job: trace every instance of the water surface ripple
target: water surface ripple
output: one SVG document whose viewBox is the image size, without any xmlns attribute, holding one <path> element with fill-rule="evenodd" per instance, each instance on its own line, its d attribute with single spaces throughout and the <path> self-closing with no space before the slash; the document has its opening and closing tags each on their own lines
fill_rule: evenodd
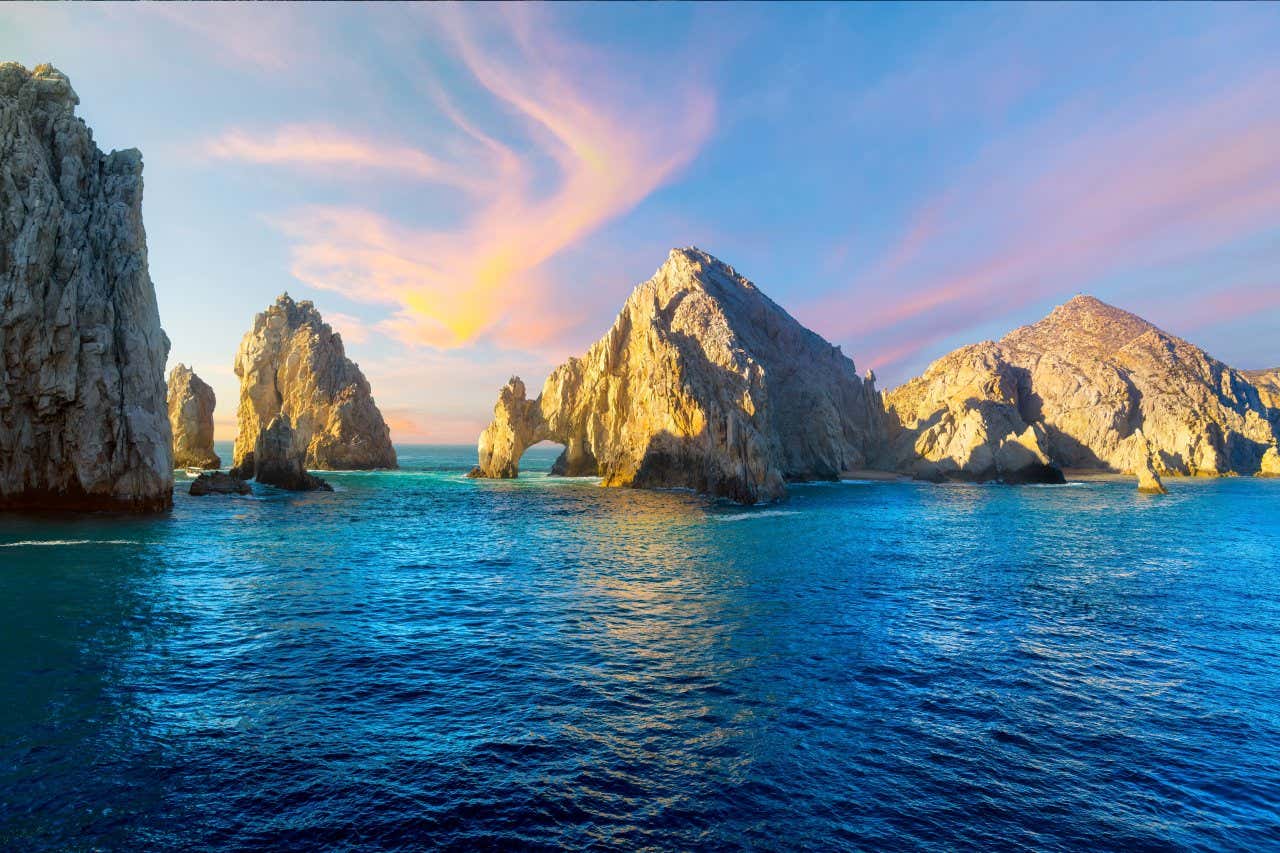
<svg viewBox="0 0 1280 853">
<path fill-rule="evenodd" d="M 1168 498 L 1140 497 L 1129 484 L 1099 483 L 1053 488 L 856 483 L 796 487 L 786 504 L 756 510 L 717 504 L 681 492 L 638 492 L 537 475 L 506 483 L 466 481 L 474 449 L 401 447 L 401 472 L 331 474 L 336 493 L 193 499 L 181 488 L 169 518 L 0 518 L 0 847 L 8 849 L 901 849 L 1257 849 L 1280 846 L 1280 483 L 1243 479 L 1175 483 Z M 555 452 L 535 447 L 525 465 L 545 470 Z"/>
</svg>

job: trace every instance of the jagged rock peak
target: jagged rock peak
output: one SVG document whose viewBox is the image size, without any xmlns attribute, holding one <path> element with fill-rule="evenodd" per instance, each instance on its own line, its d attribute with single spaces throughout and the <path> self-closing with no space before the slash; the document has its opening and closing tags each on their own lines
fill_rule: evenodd
<svg viewBox="0 0 1280 853">
<path fill-rule="evenodd" d="M 168 381 L 168 412 L 173 438 L 173 465 L 179 468 L 193 467 L 215 469 L 221 467 L 221 460 L 214 450 L 214 435 L 213 416 L 216 404 L 216 397 L 213 389 L 184 364 L 178 363 L 171 372 Z"/>
<path fill-rule="evenodd" d="M 1013 331 L 1000 340 L 963 347 L 937 360 L 924 374 L 887 395 L 891 423 L 895 428 L 894 454 L 898 464 L 923 475 L 987 478 L 1001 475 L 991 461 L 1000 442 L 1032 425 L 1042 432 L 1041 448 L 1052 464 L 1072 468 L 1089 468 L 1158 475 L 1209 475 L 1259 472 L 1265 454 L 1280 429 L 1280 414 L 1264 404 L 1258 390 L 1244 376 L 1184 340 L 1168 334 L 1139 317 L 1083 295 L 1059 307 L 1041 321 Z"/>
<path fill-rule="evenodd" d="M 570 358 L 548 377 L 537 400 L 527 400 L 524 383 L 514 377 L 500 393 L 493 422 L 480 437 L 475 476 L 516 477 L 521 455 L 530 444 L 549 439 L 566 446 L 552 471 L 568 475 L 599 475 L 606 486 L 683 487 L 748 503 L 782 498 L 787 480 L 833 478 L 846 470 L 861 467 L 882 436 L 882 409 L 879 397 L 859 380 L 852 361 L 818 335 L 806 329 L 733 268 L 698 248 L 674 249 L 652 278 L 633 289 L 611 329 L 580 358 Z"/>
<path fill-rule="evenodd" d="M 0 63 L 0 306 L 0 508 L 165 510 L 172 504 L 172 454 L 164 372 L 169 343 L 161 328 L 153 284 L 149 275 L 142 209 L 142 155 L 135 149 L 104 154 L 94 143 L 90 131 L 74 112 L 79 100 L 66 76 L 47 64 L 30 71 L 15 62 Z"/>
<path fill-rule="evenodd" d="M 255 318 L 252 329 L 243 337 L 235 362 L 235 372 L 241 381 L 237 436 L 234 447 L 234 465 L 252 469 L 251 457 L 259 435 L 277 415 L 286 414 L 305 452 L 304 462 L 308 468 L 328 470 L 394 468 L 398 464 L 388 428 L 374 401 L 368 381 L 355 363 L 346 357 L 341 337 L 330 328 L 310 301 L 295 302 L 286 292 Z"/>
</svg>

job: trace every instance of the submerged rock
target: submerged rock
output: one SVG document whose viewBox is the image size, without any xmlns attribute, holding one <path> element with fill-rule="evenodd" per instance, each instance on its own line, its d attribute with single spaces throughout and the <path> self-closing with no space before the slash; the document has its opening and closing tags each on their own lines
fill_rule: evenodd
<svg viewBox="0 0 1280 853">
<path fill-rule="evenodd" d="M 222 459 L 213 450 L 214 437 L 213 417 L 216 401 L 214 390 L 185 365 L 177 364 L 171 372 L 168 381 L 168 412 L 173 438 L 173 465 L 177 467 L 220 468 Z"/>
<path fill-rule="evenodd" d="M 984 342 L 959 349 L 934 362 L 923 375 L 885 396 L 893 438 L 890 453 L 893 466 L 912 471 L 976 479 L 1008 478 L 998 453 L 1008 441 L 1034 427 L 1038 450 L 1027 463 L 1143 474 L 1148 466 L 1154 474 L 1209 475 L 1259 472 L 1266 450 L 1280 432 L 1277 414 L 1262 403 L 1259 392 L 1244 376 L 1189 343 L 1165 333 L 1141 318 L 1082 295 L 1059 307 L 1038 323 L 1017 329 L 998 342 Z"/>
<path fill-rule="evenodd" d="M 172 504 L 173 468 L 164 372 L 169 343 L 161 327 L 153 284 L 149 276 L 142 213 L 142 156 L 135 148 L 104 155 L 74 110 L 79 101 L 66 76 L 47 64 L 31 71 L 9 61 L 0 67 L 0 508 L 166 510 Z"/>
<path fill-rule="evenodd" d="M 560 475 L 599 475 L 607 486 L 682 487 L 747 503 L 781 498 L 788 480 L 835 479 L 843 471 L 864 467 L 882 439 L 882 405 L 872 382 L 863 382 L 841 351 L 801 325 L 749 281 L 707 253 L 694 249 L 674 249 L 653 278 L 635 288 L 609 332 L 580 358 L 571 358 L 550 375 L 536 400 L 527 400 L 525 384 L 515 377 L 500 392 L 492 423 L 479 438 L 477 476 L 515 478 L 524 449 L 541 440 L 553 440 L 566 446 L 552 470 Z"/>
<path fill-rule="evenodd" d="M 253 452 L 261 432 L 280 414 L 291 424 L 308 468 L 331 470 L 395 468 L 398 464 L 388 428 L 371 395 L 370 386 L 357 365 L 347 358 L 340 335 L 332 331 L 310 301 L 295 302 L 285 293 L 270 308 L 256 316 L 253 327 L 243 338 L 235 362 L 235 372 L 241 381 L 237 434 L 233 454 L 234 465 L 252 467 L 247 458 Z"/>
<path fill-rule="evenodd" d="M 231 474 L 236 477 L 254 479 L 260 483 L 292 491 L 332 491 L 332 487 L 322 479 L 307 472 L 305 461 L 307 451 L 301 435 L 293 429 L 288 417 L 282 414 L 274 417 L 268 426 L 258 434 L 253 453 L 246 455 L 244 463 L 232 469 Z"/>
<path fill-rule="evenodd" d="M 212 494 L 247 494 L 251 493 L 251 488 L 246 481 L 230 474 L 218 471 L 201 473 L 191 484 L 189 488 L 189 494 L 193 496 L 204 496 Z"/>
</svg>

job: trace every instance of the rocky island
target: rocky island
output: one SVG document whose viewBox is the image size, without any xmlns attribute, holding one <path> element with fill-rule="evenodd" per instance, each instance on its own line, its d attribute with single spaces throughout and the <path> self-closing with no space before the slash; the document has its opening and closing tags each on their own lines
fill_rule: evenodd
<svg viewBox="0 0 1280 853">
<path fill-rule="evenodd" d="M 79 100 L 67 77 L 48 64 L 28 70 L 15 62 L 0 63 L 0 365 L 0 508 L 159 511 L 172 506 L 173 468 L 164 370 L 169 344 L 161 325 L 148 263 L 142 215 L 142 156 L 135 148 L 104 154 L 94 143 L 91 131 L 74 113 Z"/>
<path fill-rule="evenodd" d="M 1277 412 L 1265 405 L 1257 388 L 1243 375 L 1186 341 L 1166 333 L 1141 318 L 1087 296 L 1077 296 L 1037 323 L 1014 330 L 999 341 L 969 345 L 940 358 L 921 376 L 886 395 L 892 464 L 922 478 L 1007 479 L 1011 449 L 1035 471 L 1037 466 L 1105 470 L 1137 475 L 1144 491 L 1161 491 L 1160 475 L 1258 474 L 1280 431 Z"/>
<path fill-rule="evenodd" d="M 215 391 L 188 367 L 180 363 L 171 370 L 167 386 L 168 414 L 173 437 L 173 465 L 179 468 L 193 467 L 214 469 L 221 467 L 221 460 L 214 450 L 214 436 L 213 417 L 216 401 Z"/>
<path fill-rule="evenodd" d="M 372 397 L 369 383 L 356 364 L 346 357 L 341 336 L 332 330 L 310 301 L 296 302 L 285 293 L 269 308 L 255 317 L 253 327 L 245 334 L 235 360 L 235 373 L 241 380 L 237 435 L 233 452 L 235 469 L 248 478 L 254 471 L 337 470 L 361 470 L 396 467 L 397 462 L 387 426 Z M 266 442 L 273 454 L 265 469 L 254 459 L 265 434 L 276 420 L 281 421 Z M 296 484 L 308 482 L 288 473 L 279 478 Z M 300 458 L 284 460 L 279 454 L 287 452 Z M 282 440 L 287 429 L 289 441 Z"/>
<path fill-rule="evenodd" d="M 499 478 L 517 477 L 521 455 L 531 445 L 547 439 L 565 446 L 553 472 L 571 476 L 600 476 L 604 485 L 661 488 L 680 487 L 749 504 L 783 497 L 787 481 L 837 478 L 843 471 L 864 467 L 883 442 L 882 404 L 872 381 L 863 382 L 849 357 L 794 319 L 734 269 L 697 248 L 675 249 L 654 276 L 634 289 L 609 332 L 580 358 L 572 358 L 551 372 L 536 400 L 528 400 L 523 382 L 515 377 L 500 392 L 492 423 L 478 439 L 479 463 L 472 476 Z"/>
</svg>

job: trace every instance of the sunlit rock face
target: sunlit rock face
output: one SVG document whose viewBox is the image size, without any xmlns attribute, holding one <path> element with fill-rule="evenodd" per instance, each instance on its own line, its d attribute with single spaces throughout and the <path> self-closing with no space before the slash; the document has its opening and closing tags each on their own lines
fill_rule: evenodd
<svg viewBox="0 0 1280 853">
<path fill-rule="evenodd" d="M 167 386 L 168 412 L 173 438 L 173 464 L 180 468 L 191 467 L 217 469 L 221 464 L 221 459 L 214 451 L 213 415 L 216 403 L 214 390 L 185 365 L 178 363 L 170 373 Z"/>
<path fill-rule="evenodd" d="M 164 370 L 169 344 L 161 326 L 148 264 L 142 216 L 142 156 L 134 149 L 103 154 L 74 110 L 79 101 L 66 76 L 46 64 L 29 71 L 15 63 L 0 63 L 0 507 L 156 511 L 171 507 L 174 480 Z"/>
<path fill-rule="evenodd" d="M 1274 409 L 1280 409 L 1280 368 L 1251 371 L 1242 371 L 1243 375 L 1257 388 L 1263 404 Z"/>
<path fill-rule="evenodd" d="M 1264 454 L 1277 435 L 1275 416 L 1244 376 L 1187 342 L 1167 334 L 1142 319 L 1085 295 L 1060 306 L 1040 322 L 1015 330 L 997 343 L 985 342 L 961 348 L 939 359 L 921 376 L 886 395 L 895 464 L 921 476 L 991 479 L 1007 476 L 997 456 L 1001 447 L 1033 430 L 1039 458 L 1058 466 L 1138 473 L 1149 465 L 1155 474 L 1207 475 L 1259 472 Z"/>
<path fill-rule="evenodd" d="M 476 476 L 515 477 L 523 451 L 537 441 L 552 440 L 566 446 L 553 471 L 569 476 L 596 475 L 607 485 L 656 488 L 681 487 L 750 504 L 783 497 L 787 480 L 834 479 L 843 471 L 863 467 L 882 440 L 882 405 L 873 385 L 858 378 L 852 360 L 800 324 L 732 268 L 694 248 L 673 250 L 655 276 L 634 289 L 609 332 L 580 358 L 571 358 L 550 375 L 536 400 L 527 399 L 524 383 L 514 378 L 500 393 L 493 422 L 480 437 Z"/>
<path fill-rule="evenodd" d="M 252 455 L 260 435 L 277 415 L 286 416 L 309 469 L 360 470 L 397 467 L 397 461 L 388 428 L 371 395 L 370 385 L 356 364 L 346 357 L 341 337 L 326 324 L 310 301 L 296 302 L 285 294 L 266 310 L 256 316 L 251 330 L 243 337 L 233 369 L 241 381 L 237 435 L 233 449 L 234 466 L 249 472 L 254 468 Z"/>
</svg>

